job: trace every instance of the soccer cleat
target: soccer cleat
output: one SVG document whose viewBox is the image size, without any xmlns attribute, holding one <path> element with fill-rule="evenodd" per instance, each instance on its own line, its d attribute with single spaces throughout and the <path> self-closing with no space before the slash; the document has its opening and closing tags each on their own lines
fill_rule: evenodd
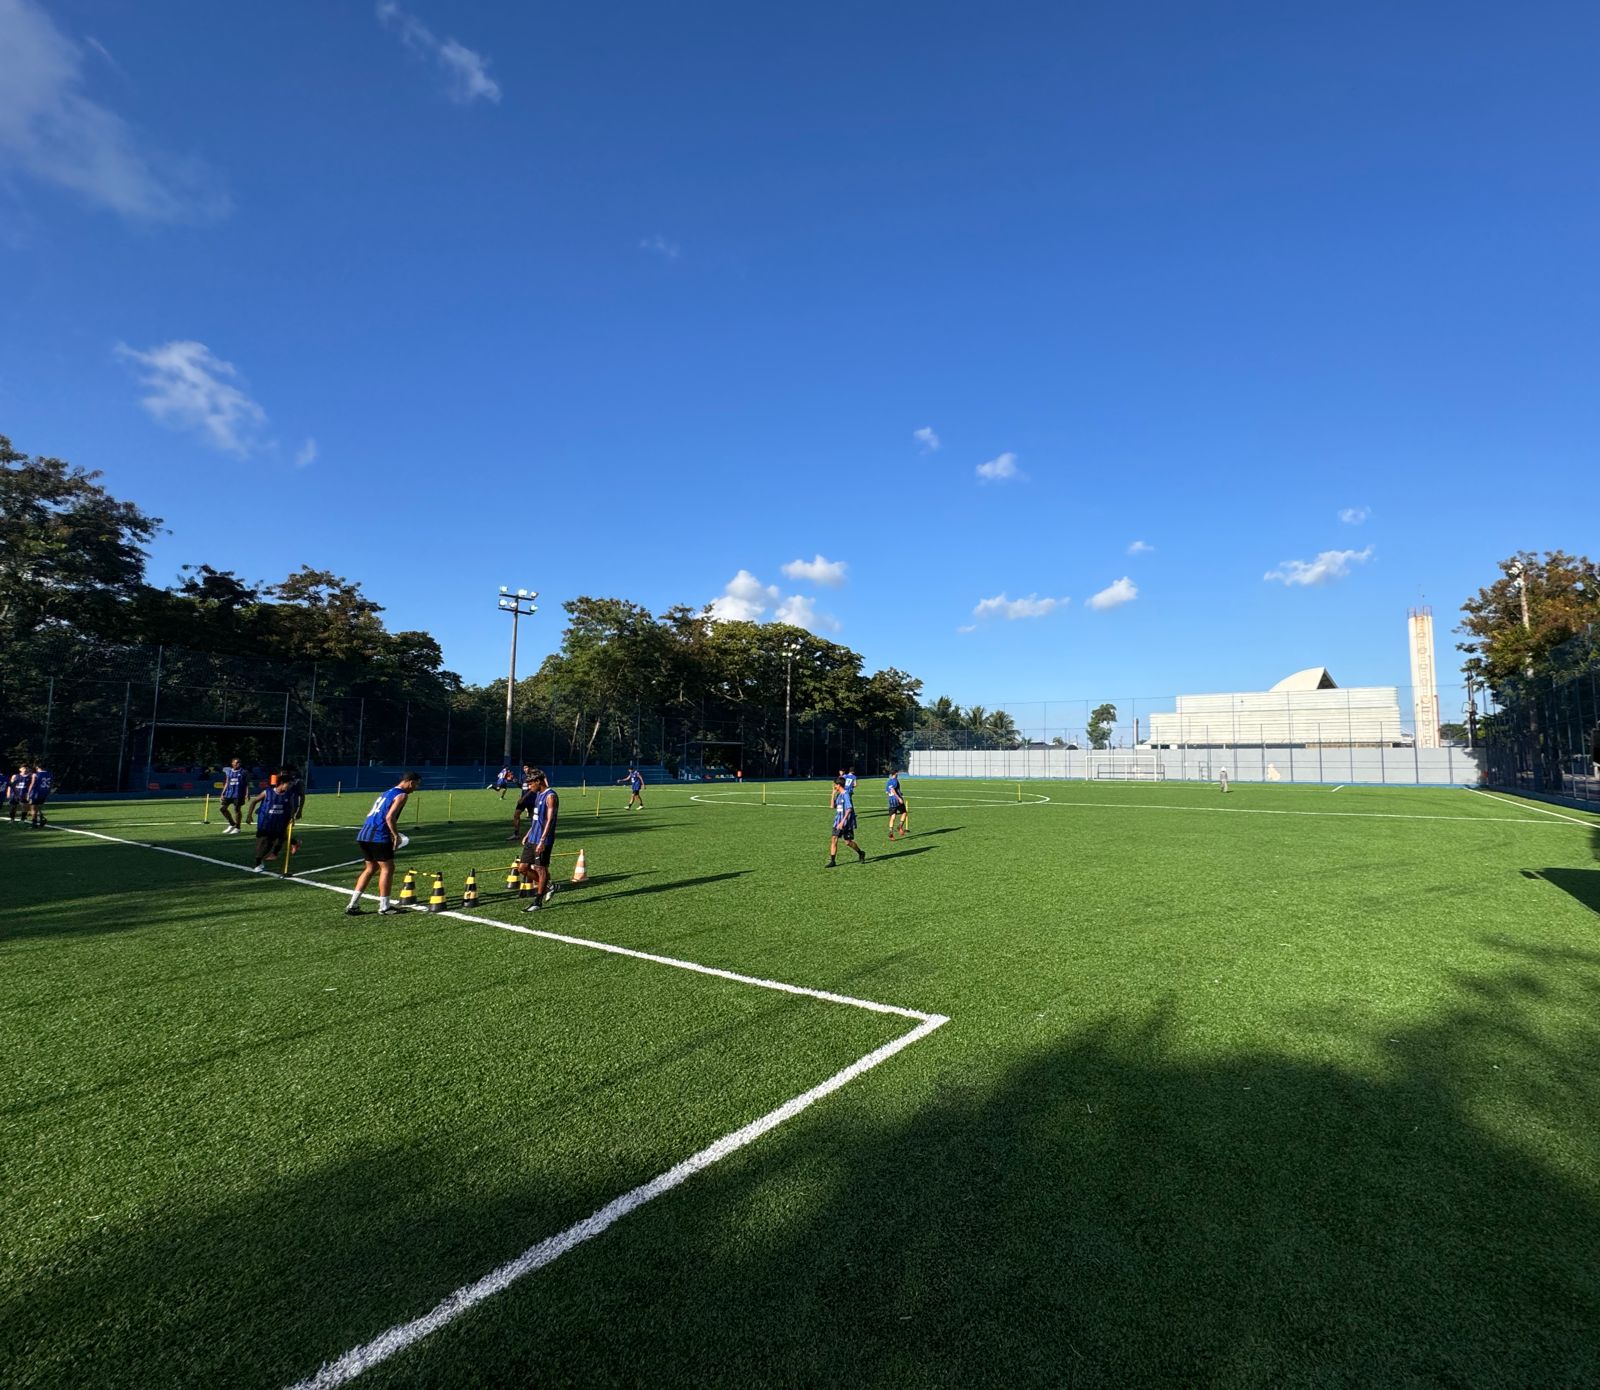
<svg viewBox="0 0 1600 1390">
<path fill-rule="evenodd" d="M 363 910 L 358 904 L 352 904 L 347 906 L 344 910 L 345 915 L 350 916 L 354 916 L 363 915 Z"/>
<path fill-rule="evenodd" d="M 250 872 L 261 874 L 264 870 L 264 866 L 260 863 L 256 863 Z"/>
<path fill-rule="evenodd" d="M 832 857 L 829 858 L 824 867 L 829 868 L 837 867 L 836 860 Z"/>
<path fill-rule="evenodd" d="M 396 904 L 392 903 L 385 907 L 381 907 L 377 915 L 401 915 L 404 910 Z"/>
<path fill-rule="evenodd" d="M 857 849 L 858 858 L 858 862 L 865 863 L 868 857 L 866 852 L 861 849 Z"/>
<path fill-rule="evenodd" d="M 536 900 L 523 907 L 525 912 L 536 912 L 540 910 L 540 903 Z"/>
<path fill-rule="evenodd" d="M 554 881 L 550 881 L 540 899 L 541 905 L 548 905 L 552 898 L 556 890 L 556 885 Z"/>
</svg>

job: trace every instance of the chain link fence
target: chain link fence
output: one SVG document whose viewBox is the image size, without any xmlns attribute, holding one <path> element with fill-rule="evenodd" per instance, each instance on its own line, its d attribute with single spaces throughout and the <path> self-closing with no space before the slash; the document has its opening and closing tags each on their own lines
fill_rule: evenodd
<svg viewBox="0 0 1600 1390">
<path fill-rule="evenodd" d="M 1600 626 L 1591 626 L 1550 653 L 1542 671 L 1505 682 L 1499 692 L 1498 707 L 1486 721 L 1483 731 L 1487 782 L 1506 789 L 1562 799 L 1592 809 L 1600 809 Z"/>
</svg>

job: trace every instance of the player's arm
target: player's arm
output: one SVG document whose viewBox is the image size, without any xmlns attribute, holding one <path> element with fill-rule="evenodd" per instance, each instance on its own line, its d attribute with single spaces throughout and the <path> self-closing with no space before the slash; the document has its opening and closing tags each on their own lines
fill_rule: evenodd
<svg viewBox="0 0 1600 1390">
<path fill-rule="evenodd" d="M 392 844 L 398 845 L 400 836 L 398 828 L 398 820 L 410 793 L 401 792 L 394 800 L 385 816 L 385 826 L 389 833 L 389 837 Z"/>
<path fill-rule="evenodd" d="M 541 851 L 548 849 L 552 841 L 559 804 L 557 794 L 552 790 L 549 795 L 548 803 L 549 811 L 537 848 Z"/>
</svg>

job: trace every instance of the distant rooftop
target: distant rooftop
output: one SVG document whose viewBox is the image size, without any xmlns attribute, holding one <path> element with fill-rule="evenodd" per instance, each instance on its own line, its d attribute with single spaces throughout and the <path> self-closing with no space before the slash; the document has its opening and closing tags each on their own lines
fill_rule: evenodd
<svg viewBox="0 0 1600 1390">
<path fill-rule="evenodd" d="M 1299 671 L 1281 680 L 1271 687 L 1271 692 L 1295 692 L 1338 689 L 1337 684 L 1325 667 L 1313 667 Z"/>
</svg>

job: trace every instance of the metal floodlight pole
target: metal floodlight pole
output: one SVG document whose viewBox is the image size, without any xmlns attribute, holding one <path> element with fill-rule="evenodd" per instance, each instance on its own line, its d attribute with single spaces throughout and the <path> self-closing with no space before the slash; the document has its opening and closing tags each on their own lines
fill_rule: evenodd
<svg viewBox="0 0 1600 1390">
<path fill-rule="evenodd" d="M 784 742 L 784 761 L 783 774 L 787 779 L 791 774 L 790 746 L 791 711 L 792 703 L 792 668 L 793 660 L 803 647 L 797 639 L 783 643 L 782 651 L 785 657 L 786 680 Z"/>
<path fill-rule="evenodd" d="M 503 765 L 510 765 L 513 736 L 513 716 L 519 620 L 521 616 L 537 613 L 535 602 L 538 592 L 520 588 L 514 594 L 505 586 L 501 586 L 497 599 L 498 608 L 512 615 L 512 627 L 503 748 Z"/>
</svg>

